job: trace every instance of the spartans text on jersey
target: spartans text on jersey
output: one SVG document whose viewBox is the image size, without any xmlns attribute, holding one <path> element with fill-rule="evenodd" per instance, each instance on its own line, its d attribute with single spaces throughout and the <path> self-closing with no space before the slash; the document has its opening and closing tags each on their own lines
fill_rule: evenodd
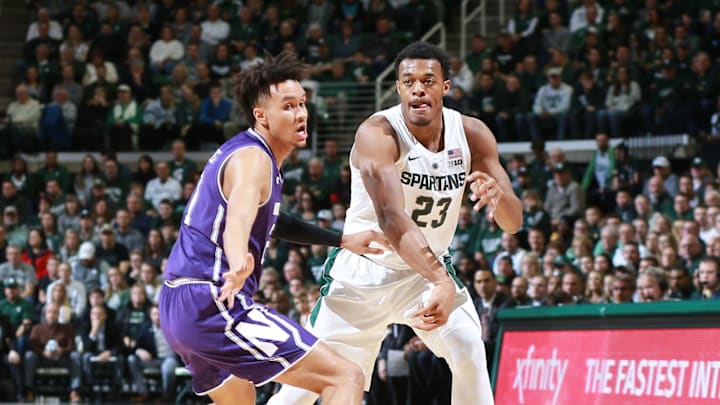
<svg viewBox="0 0 720 405">
<path fill-rule="evenodd" d="M 413 187 L 417 187 L 423 190 L 436 191 L 444 191 L 453 190 L 464 186 L 466 174 L 465 172 L 461 172 L 440 176 L 434 176 L 426 174 L 403 171 L 401 174 L 401 183 Z"/>
</svg>

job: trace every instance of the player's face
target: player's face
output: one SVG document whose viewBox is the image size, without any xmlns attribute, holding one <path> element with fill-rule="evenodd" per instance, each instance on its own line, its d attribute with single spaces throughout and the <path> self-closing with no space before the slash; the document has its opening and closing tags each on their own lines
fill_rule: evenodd
<svg viewBox="0 0 720 405">
<path fill-rule="evenodd" d="M 398 79 L 396 86 L 402 105 L 403 115 L 412 125 L 421 126 L 429 125 L 432 121 L 442 116 L 442 98 L 449 91 L 450 81 L 444 79 L 440 62 L 433 59 L 406 59 L 401 62 L 398 68 Z"/>
<path fill-rule="evenodd" d="M 304 147 L 308 136 L 307 122 L 306 94 L 299 82 L 289 80 L 270 87 L 270 96 L 265 98 L 260 104 L 255 113 L 260 115 L 259 123 L 267 128 L 270 135 L 277 141 L 288 144 L 294 147 Z"/>
</svg>

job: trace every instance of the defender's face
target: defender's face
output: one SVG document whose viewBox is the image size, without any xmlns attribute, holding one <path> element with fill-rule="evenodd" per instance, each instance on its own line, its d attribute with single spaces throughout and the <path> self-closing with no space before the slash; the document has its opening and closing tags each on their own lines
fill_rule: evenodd
<svg viewBox="0 0 720 405">
<path fill-rule="evenodd" d="M 262 109 L 265 115 L 265 120 L 262 124 L 267 127 L 271 136 L 284 143 L 288 143 L 297 148 L 305 146 L 308 137 L 307 124 L 307 115 L 306 96 L 305 91 L 299 82 L 289 80 L 270 87 L 270 97 L 265 98 L 261 103 L 260 109 Z"/>
<path fill-rule="evenodd" d="M 398 68 L 398 79 L 396 87 L 401 100 L 403 115 L 414 126 L 428 126 L 434 119 L 438 119 L 442 113 L 442 97 L 446 95 L 450 87 L 450 81 L 444 78 L 440 62 L 433 59 L 406 59 L 401 62 Z"/>
</svg>

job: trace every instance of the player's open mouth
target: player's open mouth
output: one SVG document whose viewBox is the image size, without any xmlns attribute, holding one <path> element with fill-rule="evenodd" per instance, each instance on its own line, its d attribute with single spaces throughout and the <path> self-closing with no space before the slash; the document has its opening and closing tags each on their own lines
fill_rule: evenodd
<svg viewBox="0 0 720 405">
<path fill-rule="evenodd" d="M 296 128 L 296 133 L 305 140 L 307 138 L 307 134 L 306 125 L 301 125 Z"/>
<path fill-rule="evenodd" d="M 410 106 L 412 110 L 418 111 L 422 111 L 426 110 L 430 108 L 430 105 L 426 103 L 420 103 L 422 102 L 418 103 L 411 103 Z"/>
</svg>

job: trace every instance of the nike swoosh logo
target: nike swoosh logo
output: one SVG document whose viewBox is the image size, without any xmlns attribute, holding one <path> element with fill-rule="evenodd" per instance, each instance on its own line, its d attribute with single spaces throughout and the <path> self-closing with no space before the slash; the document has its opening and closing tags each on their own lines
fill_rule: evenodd
<svg viewBox="0 0 720 405">
<path fill-rule="evenodd" d="M 415 160 L 420 158 L 422 156 L 414 156 L 412 157 L 408 157 L 408 160 L 411 161 Z"/>
</svg>

